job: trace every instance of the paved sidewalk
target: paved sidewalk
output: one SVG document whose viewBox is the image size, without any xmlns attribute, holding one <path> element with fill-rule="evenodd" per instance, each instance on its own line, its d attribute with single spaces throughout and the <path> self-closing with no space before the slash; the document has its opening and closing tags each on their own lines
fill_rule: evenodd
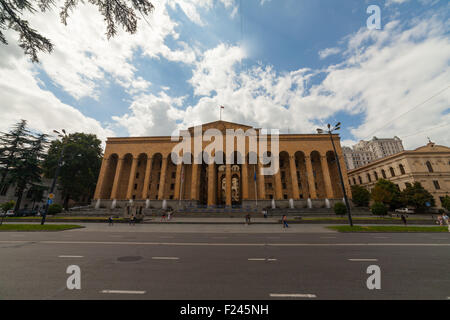
<svg viewBox="0 0 450 320">
<path fill-rule="evenodd" d="M 325 225 L 305 225 L 291 224 L 289 228 L 284 229 L 281 224 L 257 224 L 245 225 L 244 223 L 238 224 L 178 224 L 170 222 L 157 224 L 138 224 L 132 225 L 121 223 L 117 223 L 110 227 L 107 223 L 76 223 L 79 225 L 85 226 L 86 228 L 66 231 L 69 232 L 144 232 L 167 233 L 336 233 L 335 231 L 327 229 Z"/>
</svg>

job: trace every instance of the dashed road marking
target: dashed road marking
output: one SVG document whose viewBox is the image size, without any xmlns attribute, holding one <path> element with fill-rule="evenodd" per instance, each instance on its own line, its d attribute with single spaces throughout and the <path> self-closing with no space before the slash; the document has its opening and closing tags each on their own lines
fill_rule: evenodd
<svg viewBox="0 0 450 320">
<path fill-rule="evenodd" d="M 314 294 L 276 294 L 272 293 L 271 292 L 270 297 L 277 298 L 315 298 L 318 297 Z"/>
<path fill-rule="evenodd" d="M 379 260 L 377 259 L 348 259 L 349 261 L 356 262 L 375 262 Z"/>
<path fill-rule="evenodd" d="M 110 294 L 144 294 L 147 292 L 145 291 L 139 291 L 121 290 L 102 290 L 101 293 Z"/>
<path fill-rule="evenodd" d="M 277 259 L 271 258 L 248 258 L 248 261 L 269 261 L 274 262 L 272 261 L 277 261 Z"/>
<path fill-rule="evenodd" d="M 179 258 L 177 257 L 152 257 L 153 260 L 179 260 Z"/>
<path fill-rule="evenodd" d="M 57 257 L 62 258 L 82 258 L 85 256 L 77 255 L 60 255 Z"/>
</svg>

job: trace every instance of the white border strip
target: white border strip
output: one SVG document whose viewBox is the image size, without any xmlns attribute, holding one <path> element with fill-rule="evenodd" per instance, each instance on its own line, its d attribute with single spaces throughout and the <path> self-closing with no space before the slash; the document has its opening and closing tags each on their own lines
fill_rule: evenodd
<svg viewBox="0 0 450 320">
<path fill-rule="evenodd" d="M 153 260 L 179 260 L 179 258 L 177 257 L 152 257 Z"/>
</svg>

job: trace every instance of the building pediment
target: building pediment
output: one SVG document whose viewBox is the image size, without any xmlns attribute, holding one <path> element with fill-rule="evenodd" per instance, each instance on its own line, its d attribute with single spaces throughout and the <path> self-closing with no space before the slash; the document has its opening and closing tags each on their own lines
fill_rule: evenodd
<svg viewBox="0 0 450 320">
<path fill-rule="evenodd" d="M 450 152 L 450 148 L 440 145 L 436 145 L 435 143 L 431 142 L 426 145 L 418 148 L 413 151 L 414 152 Z"/>
<path fill-rule="evenodd" d="M 224 133 L 228 129 L 238 130 L 241 129 L 244 131 L 249 130 L 247 129 L 252 129 L 253 127 L 246 125 L 230 122 L 224 121 L 218 120 L 220 121 L 216 121 L 204 124 L 201 125 L 203 133 L 204 131 L 211 129 L 216 129 Z M 189 132 L 193 133 L 195 128 L 201 126 L 196 126 L 188 128 Z"/>
</svg>

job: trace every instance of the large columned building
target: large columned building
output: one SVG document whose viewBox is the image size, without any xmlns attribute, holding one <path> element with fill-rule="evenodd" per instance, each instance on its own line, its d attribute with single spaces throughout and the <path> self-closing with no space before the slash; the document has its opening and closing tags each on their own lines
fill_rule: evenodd
<svg viewBox="0 0 450 320">
<path fill-rule="evenodd" d="M 98 205 L 106 207 L 123 205 L 131 200 L 135 203 L 145 202 L 155 208 L 159 208 L 164 200 L 173 207 L 202 205 L 211 207 L 224 206 L 264 207 L 270 205 L 274 199 L 278 207 L 286 207 L 294 203 L 296 207 L 304 207 L 307 201 L 317 207 L 323 207 L 337 199 L 342 201 L 343 195 L 338 174 L 337 164 L 329 135 L 307 134 L 280 134 L 277 154 L 272 154 L 272 138 L 266 135 L 267 152 L 262 153 L 262 131 L 249 126 L 223 121 L 217 121 L 196 127 L 190 128 L 183 133 L 194 137 L 194 132 L 208 133 L 211 129 L 224 134 L 229 130 L 255 133 L 256 147 L 251 145 L 249 136 L 245 137 L 245 147 L 236 143 L 228 151 L 225 136 L 223 140 L 223 151 L 211 150 L 211 141 L 202 137 L 199 144 L 193 137 L 190 152 L 182 151 L 179 155 L 183 162 L 177 163 L 171 155 L 180 141 L 172 141 L 171 137 L 146 137 L 108 138 L 103 161 L 94 198 Z M 333 136 L 339 157 L 347 193 L 351 194 L 338 134 Z M 268 168 L 272 164 L 262 163 L 265 156 L 279 164 L 279 170 L 272 175 L 262 174 L 262 168 Z M 209 155 L 214 158 L 214 162 L 208 160 Z M 265 155 L 260 159 L 259 154 Z"/>
</svg>

